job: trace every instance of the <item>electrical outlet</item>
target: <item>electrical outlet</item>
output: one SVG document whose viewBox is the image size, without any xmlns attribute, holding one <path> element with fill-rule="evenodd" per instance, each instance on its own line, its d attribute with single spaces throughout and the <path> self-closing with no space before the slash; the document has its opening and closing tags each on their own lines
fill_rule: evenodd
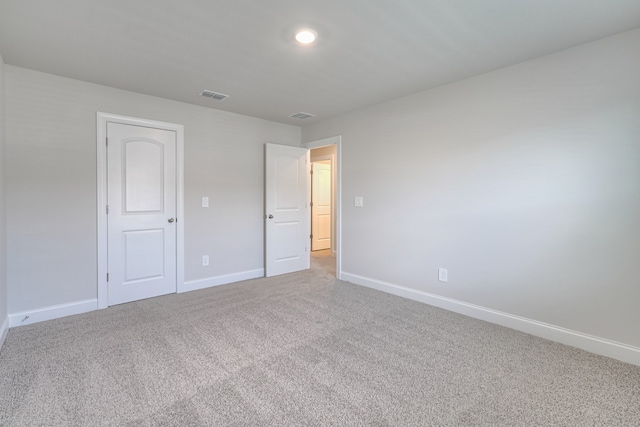
<svg viewBox="0 0 640 427">
<path fill-rule="evenodd" d="M 355 196 L 354 201 L 355 208 L 356 207 L 363 207 L 363 197 L 361 196 Z"/>
<path fill-rule="evenodd" d="M 444 268 L 439 268 L 438 271 L 438 277 L 439 281 L 443 282 L 447 282 L 448 280 L 448 270 Z"/>
<path fill-rule="evenodd" d="M 204 255 L 202 258 L 202 265 L 204 266 L 208 266 L 209 264 L 209 257 L 208 255 Z"/>
<path fill-rule="evenodd" d="M 202 207 L 204 208 L 208 208 L 209 206 L 209 198 L 207 197 L 202 197 Z"/>
</svg>

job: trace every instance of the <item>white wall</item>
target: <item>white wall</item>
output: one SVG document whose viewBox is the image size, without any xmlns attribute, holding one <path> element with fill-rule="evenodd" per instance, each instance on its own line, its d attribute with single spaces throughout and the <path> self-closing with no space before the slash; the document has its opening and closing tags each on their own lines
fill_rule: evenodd
<svg viewBox="0 0 640 427">
<path fill-rule="evenodd" d="M 5 134 L 4 85 L 4 63 L 0 55 L 0 346 L 2 345 L 6 331 L 8 327 L 7 308 L 8 310 L 7 301 L 6 248 L 5 205 L 5 181 L 4 177 L 5 171 Z"/>
<path fill-rule="evenodd" d="M 638 29 L 480 76 L 332 118 L 303 128 L 303 142 L 342 134 L 343 208 L 343 271 L 362 278 L 389 283 L 507 313 L 640 348 L 640 68 L 640 33 Z M 438 282 L 437 267 L 449 268 L 449 283 Z M 364 196 L 364 208 L 354 208 L 353 197 Z"/>
<path fill-rule="evenodd" d="M 8 297 L 10 314 L 96 298 L 96 111 L 106 112 L 183 124 L 185 128 L 185 280 L 191 281 L 263 269 L 263 143 L 268 142 L 299 146 L 300 128 L 50 75 L 5 65 L 6 86 L 7 208 Z M 200 208 L 202 195 L 210 197 L 210 208 Z M 201 261 L 204 254 L 210 255 L 210 267 L 201 267 Z"/>
</svg>

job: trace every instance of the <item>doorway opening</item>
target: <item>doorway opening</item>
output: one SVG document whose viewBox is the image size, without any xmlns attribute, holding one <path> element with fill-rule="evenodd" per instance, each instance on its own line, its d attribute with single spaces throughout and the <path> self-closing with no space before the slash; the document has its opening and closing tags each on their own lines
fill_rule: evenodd
<svg viewBox="0 0 640 427">
<path fill-rule="evenodd" d="M 97 296 L 98 308 L 170 293 L 181 292 L 184 284 L 184 244 L 183 163 L 184 130 L 183 125 L 97 112 Z"/>
<path fill-rule="evenodd" d="M 310 211 L 312 231 L 311 236 L 311 252 L 310 263 L 312 269 L 319 269 L 340 279 L 341 273 L 341 234 L 340 221 L 341 217 L 340 198 L 341 191 L 340 178 L 340 163 L 341 137 L 337 136 L 302 144 L 302 147 L 309 148 L 312 174 L 311 185 L 311 207 Z"/>
</svg>

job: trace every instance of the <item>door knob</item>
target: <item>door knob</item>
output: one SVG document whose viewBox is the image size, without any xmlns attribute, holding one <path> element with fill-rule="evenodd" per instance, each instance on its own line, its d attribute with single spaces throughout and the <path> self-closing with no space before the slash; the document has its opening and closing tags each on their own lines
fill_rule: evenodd
<svg viewBox="0 0 640 427">
<path fill-rule="evenodd" d="M 273 219 L 273 215 L 271 214 L 269 215 L 268 216 L 269 219 Z"/>
<path fill-rule="evenodd" d="M 169 218 L 168 221 L 169 223 L 173 223 L 175 221 L 174 218 Z"/>
</svg>

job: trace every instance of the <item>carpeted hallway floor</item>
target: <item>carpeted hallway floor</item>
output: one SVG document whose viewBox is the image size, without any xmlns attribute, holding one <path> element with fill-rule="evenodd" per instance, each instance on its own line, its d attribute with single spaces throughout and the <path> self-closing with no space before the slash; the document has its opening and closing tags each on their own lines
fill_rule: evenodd
<svg viewBox="0 0 640 427">
<path fill-rule="evenodd" d="M 182 426 L 391 425 L 395 426 L 434 425 L 541 425 L 640 426 L 640 368 L 426 305 L 336 280 L 333 258 L 316 254 L 312 270 L 273 278 L 255 280 L 177 295 L 170 295 L 112 307 L 108 309 L 12 329 L 0 353 L 0 426 L 88 426 L 103 425 L 134 426 Z"/>
</svg>

